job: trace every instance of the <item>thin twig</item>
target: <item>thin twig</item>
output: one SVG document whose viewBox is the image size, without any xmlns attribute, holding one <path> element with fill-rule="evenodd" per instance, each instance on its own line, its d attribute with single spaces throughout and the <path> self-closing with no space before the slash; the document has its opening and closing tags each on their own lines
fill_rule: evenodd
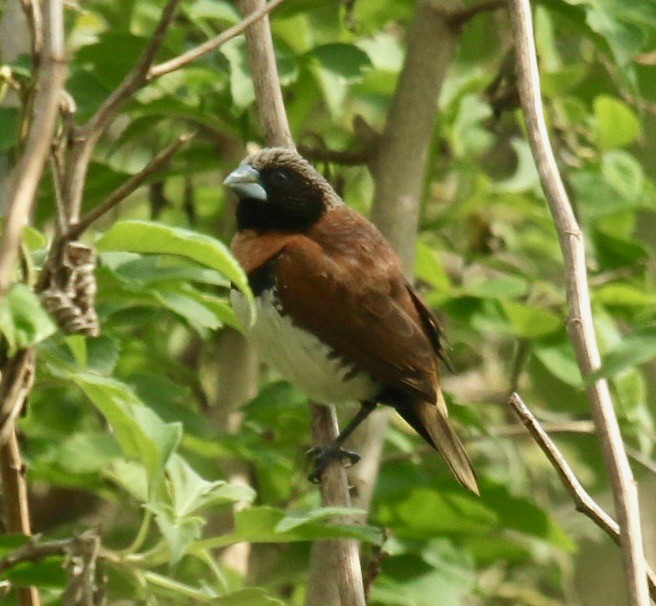
<svg viewBox="0 0 656 606">
<path fill-rule="evenodd" d="M 577 510 L 587 516 L 609 536 L 617 545 L 621 546 L 620 528 L 616 521 L 599 506 L 583 487 L 560 451 L 517 393 L 512 393 L 509 402 L 515 412 L 547 457 L 557 472 L 563 484 L 573 498 Z M 645 563 L 646 579 L 652 599 L 656 600 L 656 575 Z"/>
<path fill-rule="evenodd" d="M 194 135 L 188 133 L 180 136 L 154 158 L 138 173 L 134 175 L 113 192 L 103 201 L 82 217 L 78 223 L 71 225 L 63 236 L 65 240 L 77 238 L 95 221 L 108 212 L 132 193 L 140 186 L 153 174 L 159 170 L 167 163 L 180 147 L 190 141 Z"/>
<path fill-rule="evenodd" d="M 168 61 L 152 66 L 147 75 L 147 80 L 149 81 L 176 70 L 194 61 L 208 53 L 216 49 L 231 39 L 242 33 L 252 24 L 260 19 L 285 1 L 283 0 L 273 0 L 251 13 L 240 22 L 222 32 L 213 38 Z"/>
<path fill-rule="evenodd" d="M 529 0 L 512 0 L 511 10 L 516 50 L 519 92 L 529 140 L 543 188 L 557 229 L 564 258 L 567 296 L 569 308 L 569 335 L 577 356 L 578 364 L 584 379 L 600 367 L 601 359 L 595 335 L 586 273 L 584 240 L 562 181 L 550 143 L 543 111 L 530 5 Z M 649 602 L 637 489 L 624 447 L 607 380 L 599 379 L 587 389 L 592 407 L 592 413 L 600 440 L 606 468 L 610 478 L 615 505 L 620 525 L 622 549 L 629 601 L 632 606 L 646 606 Z"/>
</svg>

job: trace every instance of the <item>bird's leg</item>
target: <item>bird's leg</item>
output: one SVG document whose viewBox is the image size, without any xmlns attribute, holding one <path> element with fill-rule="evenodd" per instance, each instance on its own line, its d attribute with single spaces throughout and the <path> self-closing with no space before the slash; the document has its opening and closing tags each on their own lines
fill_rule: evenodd
<svg viewBox="0 0 656 606">
<path fill-rule="evenodd" d="M 376 402 L 366 401 L 361 403 L 361 408 L 355 416 L 337 437 L 328 445 L 311 448 L 307 453 L 310 456 L 314 457 L 314 466 L 308 478 L 313 483 L 318 484 L 324 471 L 333 459 L 346 459 L 350 466 L 356 464 L 360 459 L 360 455 L 355 452 L 340 448 L 344 442 L 353 432 L 368 416 L 372 412 L 376 406 Z"/>
</svg>

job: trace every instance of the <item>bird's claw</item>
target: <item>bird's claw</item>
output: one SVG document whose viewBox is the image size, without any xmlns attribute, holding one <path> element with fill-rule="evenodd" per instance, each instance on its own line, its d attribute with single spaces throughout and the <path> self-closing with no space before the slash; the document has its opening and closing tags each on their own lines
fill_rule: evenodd
<svg viewBox="0 0 656 606">
<path fill-rule="evenodd" d="M 320 446 L 314 447 L 307 451 L 307 455 L 314 458 L 314 466 L 311 472 L 308 476 L 308 480 L 315 484 L 320 484 L 321 476 L 332 460 L 337 459 L 346 462 L 345 467 L 349 467 L 359 462 L 361 457 L 358 453 L 337 447 L 329 445 L 327 446 Z"/>
</svg>

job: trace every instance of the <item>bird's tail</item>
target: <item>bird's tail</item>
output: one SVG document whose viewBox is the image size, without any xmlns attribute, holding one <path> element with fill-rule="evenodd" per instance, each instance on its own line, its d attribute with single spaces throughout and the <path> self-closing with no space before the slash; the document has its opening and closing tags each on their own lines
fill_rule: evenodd
<svg viewBox="0 0 656 606">
<path fill-rule="evenodd" d="M 445 413 L 446 409 L 442 394 L 438 391 L 439 404 L 417 400 L 408 405 L 396 407 L 399 414 L 433 447 L 438 450 L 455 476 L 462 485 L 476 494 L 480 494 L 476 477 L 470 460 L 461 441 L 451 427 Z"/>
</svg>

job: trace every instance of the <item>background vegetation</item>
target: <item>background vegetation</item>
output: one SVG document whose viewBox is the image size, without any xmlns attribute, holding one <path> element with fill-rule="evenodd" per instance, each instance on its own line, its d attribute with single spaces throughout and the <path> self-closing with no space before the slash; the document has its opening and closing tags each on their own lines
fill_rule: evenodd
<svg viewBox="0 0 656 606">
<path fill-rule="evenodd" d="M 551 432 L 582 482 L 603 505 L 611 502 L 584 387 L 566 332 L 562 256 L 519 119 L 508 12 L 496 4 L 451 22 L 458 43 L 439 97 L 423 189 L 414 270 L 424 295 L 444 320 L 456 374 L 445 378 L 447 395 L 481 479 L 481 499 L 465 493 L 435 457 L 395 418 L 389 428 L 367 525 L 335 524 L 332 509 L 321 508 L 318 490 L 306 481 L 310 417 L 304 396 L 263 367 L 257 383 L 238 387 L 249 399 L 236 413 L 235 383 L 251 359 L 239 337 L 227 297 L 230 280 L 243 286 L 244 276 L 225 248 L 234 230 L 233 200 L 220 183 L 252 145 L 262 141 L 244 38 L 232 38 L 216 51 L 141 88 L 107 129 L 90 163 L 82 213 L 94 207 L 180 135 L 193 131 L 196 135 L 138 191 L 84 234 L 98 252 L 97 305 L 101 336 L 63 335 L 33 291 L 56 225 L 55 187 L 49 172 L 41 180 L 31 228 L 25 230 L 21 269 L 0 308 L 1 358 L 4 364 L 26 347 L 36 346 L 36 382 L 18 429 L 27 470 L 33 528 L 49 542 L 76 536 L 83 547 L 101 537 L 92 556 L 69 543 L 61 553 L 4 566 L 5 587 L 38 585 L 44 604 L 70 597 L 71 580 L 100 587 L 110 602 L 252 604 L 304 604 L 308 585 L 310 540 L 348 536 L 362 540 L 363 571 L 371 605 L 476 604 L 623 604 L 621 570 L 615 546 L 574 508 L 552 468 L 505 405 L 510 391 L 518 390 Z M 624 436 L 641 489 L 648 555 L 654 562 L 654 408 L 656 348 L 654 246 L 656 198 L 656 5 L 650 0 L 546 0 L 536 4 L 534 13 L 546 114 L 560 164 L 586 239 L 596 327 Z M 351 205 L 367 215 L 375 186 L 367 164 L 379 144 L 406 51 L 406 27 L 415 10 L 415 2 L 288 0 L 271 14 L 277 62 L 294 140 Z M 67 90 L 76 103 L 75 122 L 85 124 L 133 67 L 160 19 L 161 1 L 93 1 L 66 6 Z M 0 90 L 0 150 L 9 168 L 22 150 L 34 81 L 30 53 L 16 55 L 4 36 Z M 217 0 L 183 0 L 169 29 L 157 61 L 175 57 L 242 19 L 233 4 Z M 0 558 L 26 542 L 21 536 L 0 536 Z M 88 572 L 90 561 L 99 568 L 80 581 L 73 570 L 76 563 Z M 6 23 L 11 0 L 0 3 Z M 433 11 L 463 10 L 439 3 Z"/>
</svg>

